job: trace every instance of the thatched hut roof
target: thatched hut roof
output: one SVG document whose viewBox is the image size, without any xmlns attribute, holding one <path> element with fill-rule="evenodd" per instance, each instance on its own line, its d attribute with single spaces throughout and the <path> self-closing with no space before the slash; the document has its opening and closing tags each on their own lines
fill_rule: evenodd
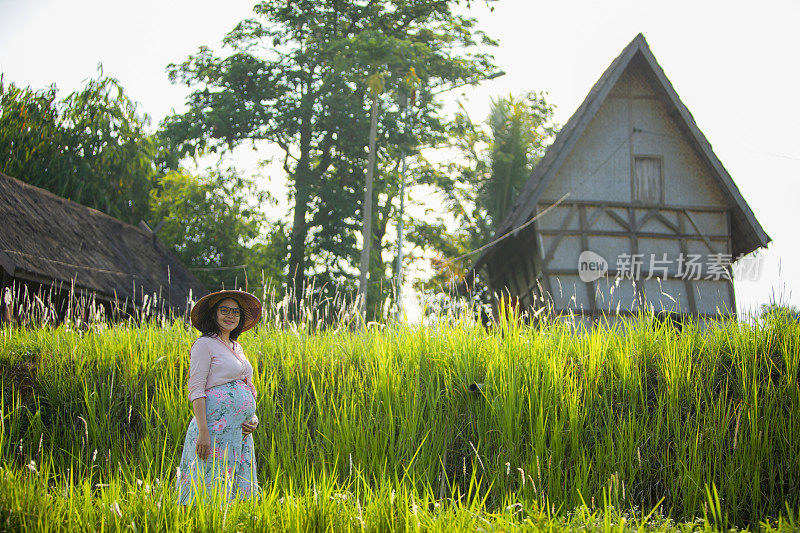
<svg viewBox="0 0 800 533">
<path fill-rule="evenodd" d="M 146 297 L 158 296 L 160 302 L 176 311 L 185 310 L 190 294 L 195 300 L 208 292 L 203 285 L 151 232 L 132 226 L 96 210 L 62 198 L 52 193 L 0 173 L 0 267 L 13 279 L 53 286 L 61 286 L 94 293 L 99 300 L 139 307 Z"/>
</svg>

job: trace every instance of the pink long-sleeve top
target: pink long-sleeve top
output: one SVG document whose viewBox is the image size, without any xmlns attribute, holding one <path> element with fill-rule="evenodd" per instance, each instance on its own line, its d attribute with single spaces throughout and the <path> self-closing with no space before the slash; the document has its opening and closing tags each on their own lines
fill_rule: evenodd
<svg viewBox="0 0 800 533">
<path fill-rule="evenodd" d="M 245 356 L 240 344 L 234 341 L 232 349 L 216 336 L 202 336 L 193 343 L 190 352 L 190 362 L 188 384 L 190 402 L 199 397 L 206 397 L 206 390 L 218 385 L 240 379 L 244 380 L 255 399 L 256 391 L 252 383 L 253 367 Z"/>
</svg>

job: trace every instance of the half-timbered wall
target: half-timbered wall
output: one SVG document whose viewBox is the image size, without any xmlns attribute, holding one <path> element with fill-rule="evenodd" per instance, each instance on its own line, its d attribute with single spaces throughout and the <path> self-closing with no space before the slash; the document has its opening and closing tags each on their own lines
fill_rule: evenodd
<svg viewBox="0 0 800 533">
<path fill-rule="evenodd" d="M 680 258 L 695 254 L 729 254 L 731 250 L 728 204 L 710 171 L 670 114 L 668 105 L 644 73 L 637 61 L 633 61 L 614 87 L 541 195 L 535 214 L 540 214 L 566 193 L 568 197 L 512 240 L 508 247 L 512 255 L 498 254 L 504 262 L 488 266 L 494 277 L 493 287 L 504 282 L 509 291 L 525 299 L 538 274 L 545 289 L 550 291 L 556 311 L 572 310 L 589 315 L 636 311 L 636 300 L 641 299 L 656 311 L 662 310 L 706 316 L 735 312 L 732 283 L 726 279 L 689 280 L 681 278 Z M 646 204 L 636 201 L 636 157 L 659 160 L 663 190 L 656 195 L 649 191 L 645 197 L 659 199 Z M 592 282 L 582 281 L 578 274 L 578 256 L 589 249 L 608 261 L 608 276 Z M 619 259 L 635 254 L 645 254 L 638 279 L 619 279 Z M 535 272 L 529 272 L 535 255 L 537 260 Z M 663 262 L 650 263 L 652 256 Z"/>
</svg>

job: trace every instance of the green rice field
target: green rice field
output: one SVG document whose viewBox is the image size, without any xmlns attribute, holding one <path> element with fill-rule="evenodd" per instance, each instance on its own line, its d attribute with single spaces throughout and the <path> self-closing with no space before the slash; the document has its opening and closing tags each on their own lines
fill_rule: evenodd
<svg viewBox="0 0 800 533">
<path fill-rule="evenodd" d="M 641 316 L 630 328 L 576 332 L 561 323 L 527 327 L 509 319 L 488 330 L 468 320 L 441 321 L 438 326 L 375 326 L 365 331 L 345 327 L 316 330 L 267 324 L 240 339 L 255 368 L 260 424 L 255 436 L 261 492 L 257 499 L 226 505 L 217 498 L 187 509 L 177 505 L 173 482 L 192 408 L 187 398 L 188 348 L 197 333 L 180 320 L 154 320 L 113 324 L 7 327 L 0 329 L 0 530 L 21 531 L 574 531 L 695 531 L 736 529 L 798 531 L 800 522 L 800 324 L 777 315 L 752 324 L 729 322 L 703 330 L 689 325 L 681 333 Z"/>
</svg>

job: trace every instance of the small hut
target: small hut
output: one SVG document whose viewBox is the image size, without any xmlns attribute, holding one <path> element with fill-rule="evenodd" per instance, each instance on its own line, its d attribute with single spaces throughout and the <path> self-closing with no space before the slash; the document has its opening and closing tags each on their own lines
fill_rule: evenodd
<svg viewBox="0 0 800 533">
<path fill-rule="evenodd" d="M 607 68 L 541 159 L 493 239 L 471 269 L 467 282 L 471 284 L 478 271 L 493 292 L 505 294 L 525 308 L 547 306 L 556 314 L 568 313 L 587 322 L 601 316 L 611 319 L 648 309 L 656 313 L 711 318 L 736 314 L 732 275 L 735 260 L 769 244 L 770 240 L 656 60 L 642 34 L 638 35 Z"/>
<path fill-rule="evenodd" d="M 149 230 L 129 225 L 96 210 L 59 197 L 52 193 L 0 173 L 0 292 L 3 307 L 2 318 L 8 321 L 14 313 L 9 297 L 15 293 L 17 309 L 22 304 L 21 297 L 27 293 L 29 305 L 39 297 L 38 304 L 48 307 L 53 320 L 62 320 L 68 307 L 77 299 L 89 300 L 110 314 L 131 314 L 145 310 L 150 313 L 185 312 L 190 299 L 195 299 L 207 293 L 205 287 Z"/>
</svg>

